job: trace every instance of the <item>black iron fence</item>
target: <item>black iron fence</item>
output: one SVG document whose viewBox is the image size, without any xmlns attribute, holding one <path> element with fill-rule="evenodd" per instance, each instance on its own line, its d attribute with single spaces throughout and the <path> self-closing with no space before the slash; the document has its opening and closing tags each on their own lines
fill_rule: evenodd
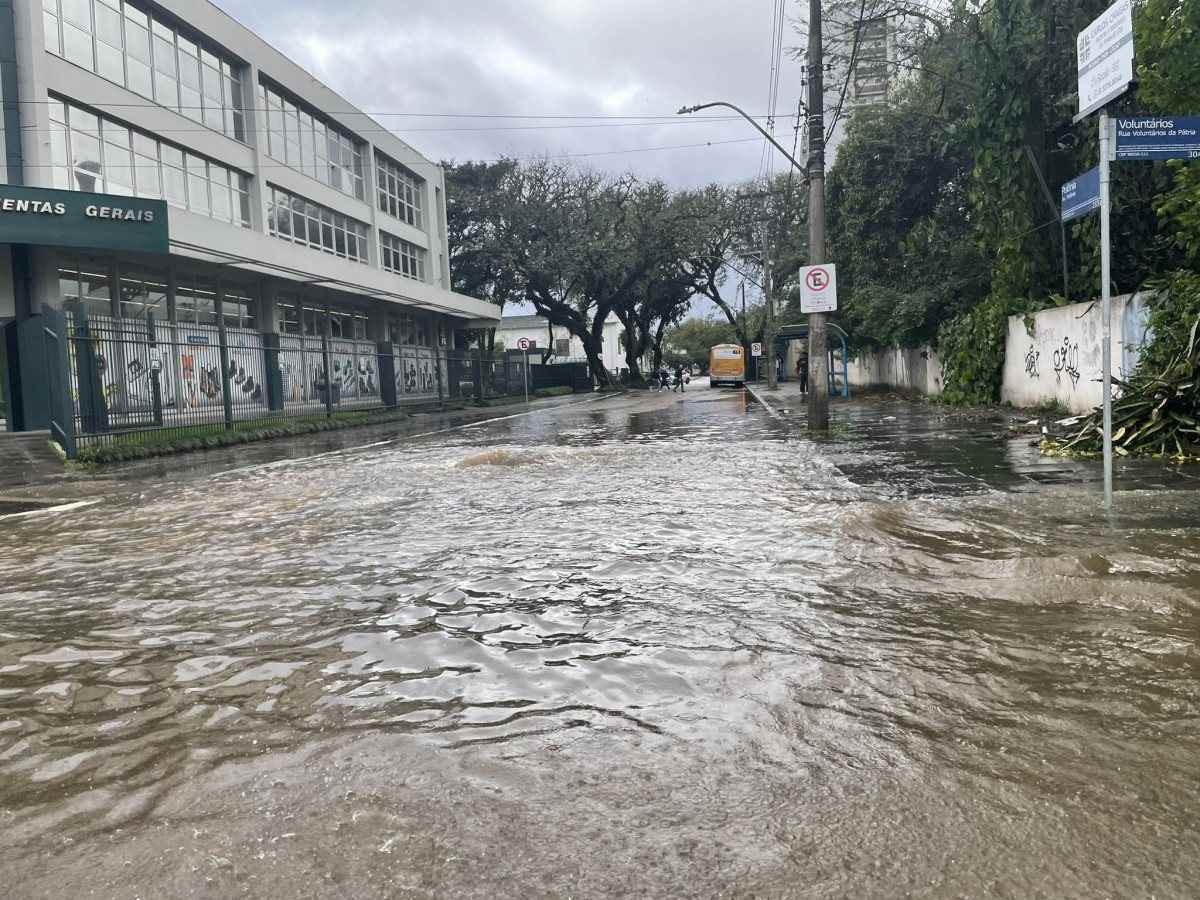
<svg viewBox="0 0 1200 900">
<path fill-rule="evenodd" d="M 90 315 L 78 307 L 64 313 L 46 312 L 47 387 L 62 400 L 55 434 L 70 456 L 80 447 L 117 441 L 142 443 L 202 436 L 214 432 L 268 428 L 277 420 L 382 412 L 402 406 L 520 395 L 549 387 L 568 386 L 577 391 L 591 388 L 586 366 L 528 364 L 522 356 L 312 336 L 280 335 L 218 325 L 191 325 L 154 319 L 128 319 Z"/>
</svg>

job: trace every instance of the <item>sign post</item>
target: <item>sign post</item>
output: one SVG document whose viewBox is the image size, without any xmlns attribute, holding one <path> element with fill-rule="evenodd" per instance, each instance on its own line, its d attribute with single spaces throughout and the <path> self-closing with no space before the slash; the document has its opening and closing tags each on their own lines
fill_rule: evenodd
<svg viewBox="0 0 1200 900">
<path fill-rule="evenodd" d="M 525 401 L 527 405 L 529 401 L 528 369 L 529 361 L 529 350 L 531 343 L 529 339 L 523 337 L 518 340 L 518 347 L 523 353 L 524 357 L 523 376 Z"/>
<path fill-rule="evenodd" d="M 803 267 L 800 269 L 801 291 L 801 313 L 816 313 L 833 312 L 837 310 L 837 292 L 836 267 L 833 263 Z"/>
<path fill-rule="evenodd" d="M 1111 258 L 1111 236 L 1110 215 L 1111 209 L 1109 152 L 1109 118 L 1103 110 L 1099 119 L 1100 138 L 1099 147 L 1100 158 L 1099 175 L 1101 230 L 1101 288 L 1103 325 L 1102 330 L 1103 466 L 1105 508 L 1111 510 L 1113 502 L 1113 478 L 1111 354 L 1111 299 L 1110 280 Z"/>
<path fill-rule="evenodd" d="M 1112 153 L 1112 129 L 1105 105 L 1125 92 L 1133 80 L 1134 58 L 1132 0 L 1117 0 L 1077 36 L 1077 57 L 1079 104 L 1078 122 L 1099 109 L 1099 204 L 1101 223 L 1102 370 L 1104 503 L 1106 509 L 1111 510 L 1113 503 L 1112 487 L 1111 304 L 1110 280 L 1111 258 L 1110 211 L 1110 164 Z"/>
<path fill-rule="evenodd" d="M 1098 167 L 1081 174 L 1061 187 L 1061 217 L 1064 222 L 1082 217 L 1098 210 L 1101 206 L 1100 187 L 1100 171 Z"/>
</svg>

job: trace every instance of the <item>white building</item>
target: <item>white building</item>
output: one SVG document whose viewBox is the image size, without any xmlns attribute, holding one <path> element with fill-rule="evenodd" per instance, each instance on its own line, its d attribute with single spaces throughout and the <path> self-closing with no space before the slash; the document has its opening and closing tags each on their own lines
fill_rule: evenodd
<svg viewBox="0 0 1200 900">
<path fill-rule="evenodd" d="M 455 332 L 496 323 L 498 307 L 450 291 L 443 170 L 206 0 L 17 0 L 0 6 L 0 88 L 5 106 L 0 131 L 0 324 L 34 318 L 45 305 L 105 319 L 145 321 L 148 311 L 160 322 L 196 331 L 220 326 L 280 339 L 325 338 L 434 350 L 455 345 Z M 52 238 L 27 236 L 28 209 L 48 209 L 56 227 Z M 96 194 L 78 209 L 61 192 Z M 36 398 L 30 397 L 27 427 L 40 427 Z M 30 368 L 9 354 L 10 374 Z M 165 217 L 167 247 L 153 232 Z M 187 380 L 186 368 L 175 367 L 174 378 Z"/>
<path fill-rule="evenodd" d="M 531 347 L 551 350 L 554 357 L 560 361 L 567 359 L 585 361 L 586 355 L 581 341 L 562 326 L 552 326 L 546 317 L 535 315 L 503 316 L 496 328 L 496 342 L 506 350 L 518 350 L 518 342 L 523 338 L 529 341 Z M 622 325 L 615 313 L 610 313 L 604 324 L 601 356 L 605 367 L 611 374 L 618 375 L 621 368 L 626 367 L 624 352 L 621 345 Z"/>
</svg>

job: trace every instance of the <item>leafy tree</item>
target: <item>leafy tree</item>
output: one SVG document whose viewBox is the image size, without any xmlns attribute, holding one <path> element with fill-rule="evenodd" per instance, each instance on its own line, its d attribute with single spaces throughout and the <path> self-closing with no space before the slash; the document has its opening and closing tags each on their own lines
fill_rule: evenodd
<svg viewBox="0 0 1200 900">
<path fill-rule="evenodd" d="M 738 343 L 738 333 L 735 327 L 729 323 L 708 318 L 690 317 L 667 330 L 665 338 L 665 353 L 670 356 L 707 368 L 711 346 L 726 343 Z"/>
</svg>

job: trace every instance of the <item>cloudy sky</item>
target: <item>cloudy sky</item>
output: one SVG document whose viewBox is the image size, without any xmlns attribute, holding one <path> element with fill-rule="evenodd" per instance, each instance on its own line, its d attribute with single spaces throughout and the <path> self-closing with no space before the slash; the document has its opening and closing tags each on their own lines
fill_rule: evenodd
<svg viewBox="0 0 1200 900">
<path fill-rule="evenodd" d="M 719 99 L 734 102 L 755 115 L 767 112 L 774 0 L 252 0 L 216 0 L 217 4 L 430 158 L 455 160 L 581 154 L 578 161 L 599 169 L 632 171 L 679 185 L 739 181 L 757 176 L 763 156 L 763 143 L 743 120 L 689 122 L 672 114 L 681 106 Z M 801 91 L 801 67 L 788 53 L 800 41 L 790 22 L 802 9 L 790 0 L 779 91 L 777 136 L 790 146 L 796 104 Z M 712 146 L 620 152 L 710 142 Z M 665 116 L 667 123 L 639 118 Z"/>
</svg>

